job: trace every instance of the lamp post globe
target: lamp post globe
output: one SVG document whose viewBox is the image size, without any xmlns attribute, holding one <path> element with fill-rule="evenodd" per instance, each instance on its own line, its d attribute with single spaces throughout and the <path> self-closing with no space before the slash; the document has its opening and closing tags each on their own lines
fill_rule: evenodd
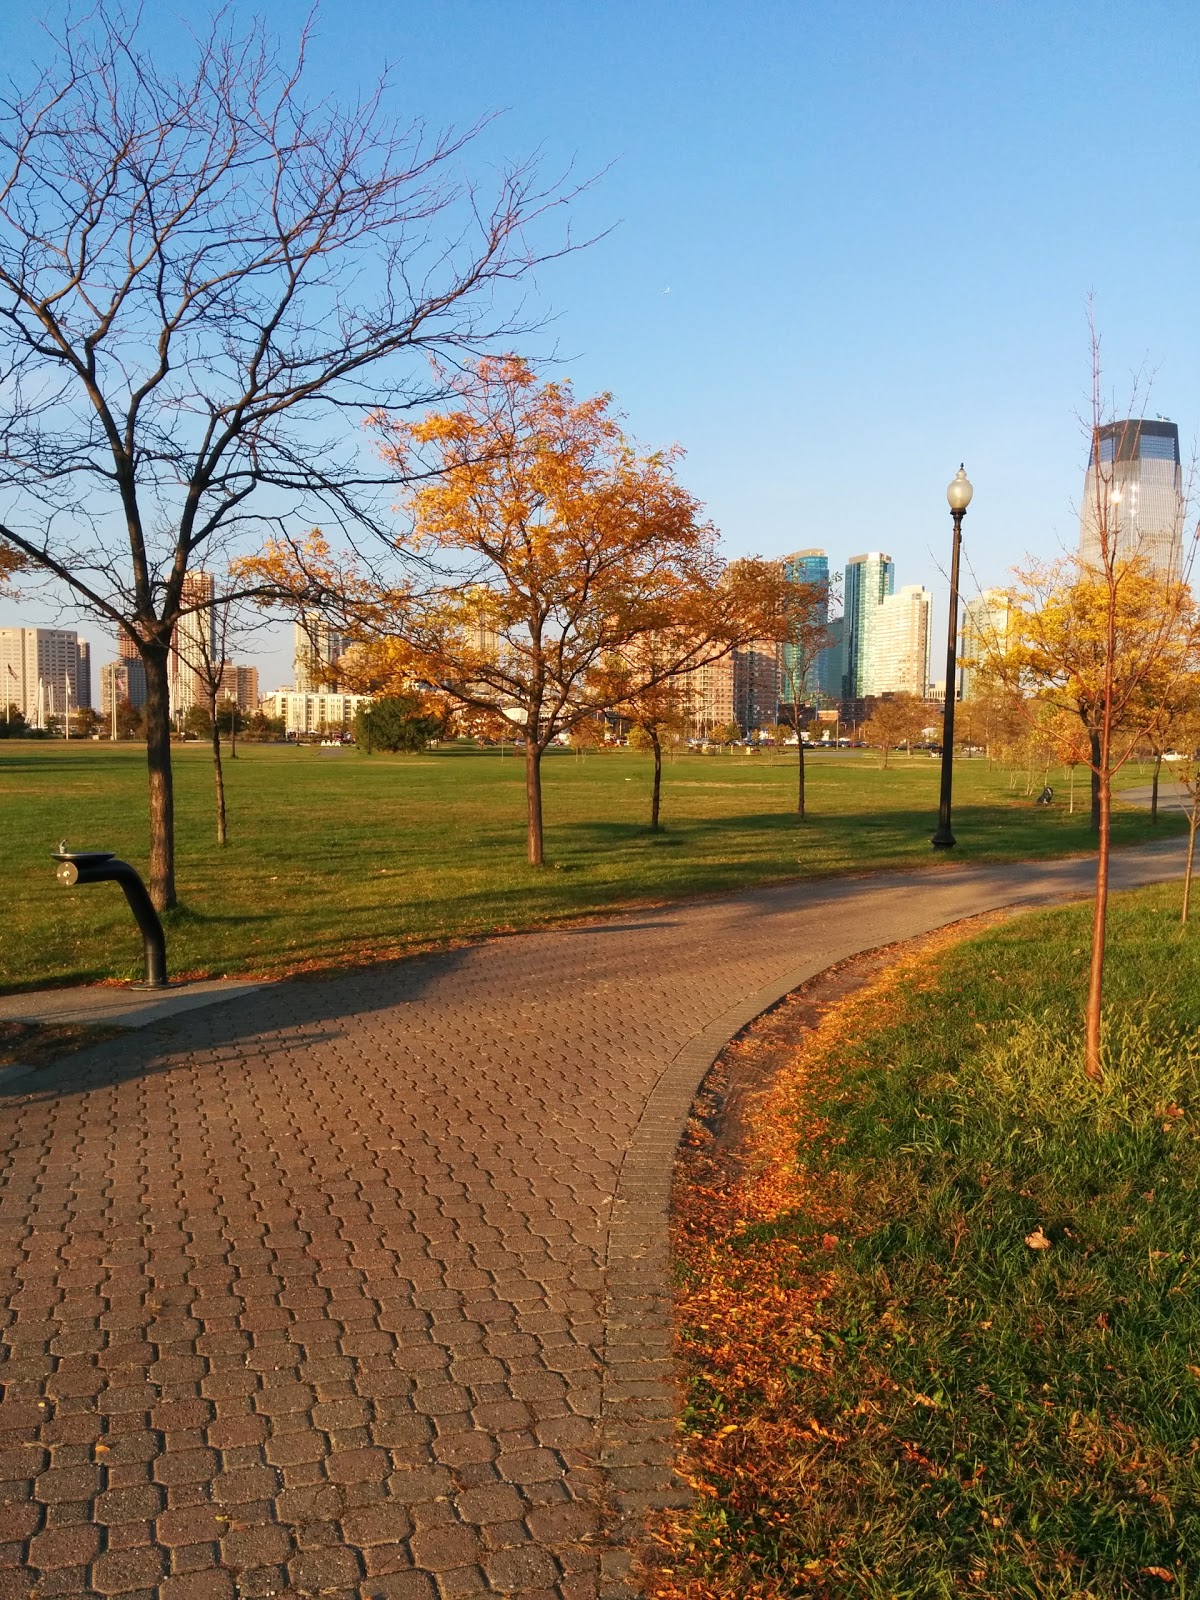
<svg viewBox="0 0 1200 1600">
<path fill-rule="evenodd" d="M 938 826 L 931 840 L 934 849 L 952 848 L 956 842 L 951 826 L 955 685 L 957 670 L 957 625 L 962 521 L 973 495 L 973 487 L 961 463 L 958 472 L 947 487 L 946 495 L 953 522 L 953 530 L 945 682 L 940 794 Z"/>
<path fill-rule="evenodd" d="M 964 513 L 969 505 L 973 496 L 973 487 L 965 472 L 964 467 L 960 464 L 960 468 L 946 490 L 947 501 L 953 513 Z"/>
</svg>

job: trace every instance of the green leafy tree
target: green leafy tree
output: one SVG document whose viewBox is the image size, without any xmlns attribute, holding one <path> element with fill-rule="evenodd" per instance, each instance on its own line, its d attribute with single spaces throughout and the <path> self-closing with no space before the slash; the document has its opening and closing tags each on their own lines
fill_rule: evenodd
<svg viewBox="0 0 1200 1600">
<path fill-rule="evenodd" d="M 367 750 L 412 753 L 425 749 L 430 739 L 437 737 L 441 727 L 439 720 L 427 712 L 420 694 L 381 696 L 368 706 L 360 706 L 355 714 L 354 735 L 358 745 Z"/>
</svg>

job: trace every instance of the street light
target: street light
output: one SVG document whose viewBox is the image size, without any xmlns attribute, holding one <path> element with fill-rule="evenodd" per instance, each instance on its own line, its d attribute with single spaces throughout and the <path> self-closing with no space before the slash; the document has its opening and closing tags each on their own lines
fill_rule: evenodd
<svg viewBox="0 0 1200 1600">
<path fill-rule="evenodd" d="M 952 775 L 955 692 L 957 660 L 957 619 L 962 521 L 973 495 L 973 489 L 962 464 L 947 490 L 947 499 L 953 519 L 953 538 L 950 585 L 940 797 L 938 826 L 931 842 L 935 849 L 951 848 L 956 842 L 951 826 Z"/>
</svg>

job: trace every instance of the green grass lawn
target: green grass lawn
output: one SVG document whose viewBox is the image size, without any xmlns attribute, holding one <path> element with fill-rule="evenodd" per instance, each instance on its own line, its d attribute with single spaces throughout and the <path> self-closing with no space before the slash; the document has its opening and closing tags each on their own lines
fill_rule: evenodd
<svg viewBox="0 0 1200 1600">
<path fill-rule="evenodd" d="M 938 763 L 926 756 L 896 757 L 885 772 L 870 752 L 818 753 L 809 757 L 809 819 L 800 825 L 794 815 L 794 753 L 681 755 L 665 766 L 663 834 L 647 832 L 651 759 L 638 753 L 552 754 L 544 762 L 548 869 L 534 872 L 524 862 L 523 764 L 512 752 L 451 747 L 412 757 L 365 756 L 353 750 L 246 745 L 226 768 L 231 843 L 223 852 L 215 846 L 210 755 L 199 745 L 176 750 L 179 909 L 168 917 L 169 960 L 175 974 L 267 973 L 398 951 L 430 941 L 551 922 L 626 903 L 714 892 L 785 878 L 933 862 L 928 840 L 936 819 Z M 141 947 L 119 891 L 111 885 L 64 891 L 55 884 L 49 854 L 65 836 L 71 848 L 111 848 L 144 870 L 147 852 L 146 766 L 140 745 L 0 742 L 1 867 L 8 890 L 0 941 L 0 985 L 11 987 L 137 975 Z M 1038 809 L 1005 772 L 976 758 L 956 766 L 956 859 L 989 861 L 1088 850 L 1083 781 L 1077 783 L 1077 811 Z M 1152 836 L 1143 814 L 1120 815 L 1114 835 L 1123 844 Z"/>
<path fill-rule="evenodd" d="M 1200 929 L 1180 930 L 1177 884 L 1114 898 L 1110 925 L 1106 1084 L 1096 1088 L 1083 1077 L 1081 1028 L 1089 944 L 1089 909 L 1072 907 L 1013 920 L 912 968 L 888 990 L 866 993 L 826 1019 L 766 1116 L 801 1195 L 776 1215 L 694 1230 L 684 1264 L 692 1445 L 706 1489 L 677 1536 L 671 1578 L 649 1592 L 664 1596 L 1059 1597 L 1194 1596 L 1200 1593 L 1200 971 Z"/>
</svg>

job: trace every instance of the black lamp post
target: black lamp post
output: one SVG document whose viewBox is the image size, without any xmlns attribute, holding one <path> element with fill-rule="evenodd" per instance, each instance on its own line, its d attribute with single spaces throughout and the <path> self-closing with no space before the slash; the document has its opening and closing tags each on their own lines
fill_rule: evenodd
<svg viewBox="0 0 1200 1600">
<path fill-rule="evenodd" d="M 946 490 L 953 521 L 953 538 L 950 585 L 940 797 L 938 827 L 931 841 L 935 849 L 952 848 L 956 842 L 951 826 L 952 773 L 956 668 L 957 664 L 957 622 L 962 521 L 973 494 L 973 488 L 965 473 L 963 465 Z"/>
</svg>

